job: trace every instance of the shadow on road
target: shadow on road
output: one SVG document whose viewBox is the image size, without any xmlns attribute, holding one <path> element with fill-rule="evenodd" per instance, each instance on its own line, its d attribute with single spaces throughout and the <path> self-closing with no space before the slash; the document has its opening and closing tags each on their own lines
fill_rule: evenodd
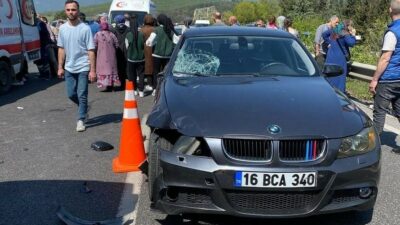
<svg viewBox="0 0 400 225">
<path fill-rule="evenodd" d="M 369 212 L 361 213 L 356 212 L 337 214 L 323 215 L 307 218 L 285 219 L 253 219 L 224 216 L 205 215 L 189 216 L 186 218 L 179 216 L 168 216 L 163 220 L 158 220 L 159 224 L 164 225 L 250 225 L 295 225 L 322 225 L 320 224 L 329 225 L 363 225 L 367 224 L 371 221 L 372 217 L 372 211 L 367 211 Z"/>
<path fill-rule="evenodd" d="M 60 225 L 65 224 L 60 221 L 56 215 L 58 207 L 62 206 L 75 216 L 87 220 L 105 220 L 117 217 L 120 200 L 124 190 L 125 184 L 121 183 L 90 181 L 66 180 L 35 180 L 31 181 L 18 181 L 4 182 L 0 183 L 0 225 L 16 224 L 25 225 Z M 132 185 L 127 185 L 126 188 L 133 189 Z M 133 196 L 136 200 L 139 196 Z M 129 212 L 121 212 L 125 214 Z"/>
<path fill-rule="evenodd" d="M 13 86 L 10 91 L 6 94 L 2 95 L 0 95 L 0 106 L 1 106 L 15 102 L 20 99 L 24 98 L 28 96 L 46 89 L 61 82 L 62 80 L 55 78 L 48 80 L 37 78 L 38 74 L 36 73 L 32 74 L 32 72 L 28 78 L 28 80 L 24 85 L 20 86 Z"/>
<path fill-rule="evenodd" d="M 117 114 L 110 114 L 98 116 L 93 118 L 89 118 L 89 119 L 86 123 L 86 127 L 89 128 L 90 128 L 107 124 L 112 123 L 119 123 L 123 120 L 122 119 L 123 114 L 121 113 Z"/>
<path fill-rule="evenodd" d="M 396 133 L 384 131 L 383 133 L 382 131 L 381 138 L 381 143 L 382 145 L 386 145 L 392 148 L 397 147 L 396 139 L 397 135 Z"/>
</svg>

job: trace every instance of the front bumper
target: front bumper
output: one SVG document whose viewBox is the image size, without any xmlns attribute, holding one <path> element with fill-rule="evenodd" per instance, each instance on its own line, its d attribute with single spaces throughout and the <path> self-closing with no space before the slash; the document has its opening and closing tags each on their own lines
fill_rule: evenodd
<svg viewBox="0 0 400 225">
<path fill-rule="evenodd" d="M 367 154 L 343 159 L 337 159 L 329 165 L 321 166 L 316 165 L 305 167 L 279 167 L 227 165 L 219 165 L 210 157 L 202 157 L 178 154 L 167 151 L 160 150 L 160 164 L 163 172 L 156 183 L 159 195 L 153 207 L 168 214 L 199 213 L 222 214 L 246 217 L 264 217 L 275 218 L 301 217 L 327 213 L 356 210 L 361 211 L 373 208 L 377 197 L 380 174 L 380 150 L 378 149 Z M 279 173 L 304 172 L 318 172 L 317 188 L 281 189 L 249 188 L 238 188 L 234 186 L 234 171 L 272 172 Z M 368 198 L 364 199 L 359 196 L 359 188 L 368 187 L 373 188 L 373 194 Z"/>
</svg>

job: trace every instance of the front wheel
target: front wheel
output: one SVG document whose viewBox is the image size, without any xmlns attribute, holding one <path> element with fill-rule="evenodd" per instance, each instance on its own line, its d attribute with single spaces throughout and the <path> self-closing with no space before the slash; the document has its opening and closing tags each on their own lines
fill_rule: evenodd
<svg viewBox="0 0 400 225">
<path fill-rule="evenodd" d="M 8 92 L 11 87 L 11 84 L 13 76 L 13 70 L 9 65 L 9 64 L 3 61 L 0 61 L 0 94 L 4 94 L 4 93 Z"/>
<path fill-rule="evenodd" d="M 162 170 L 160 166 L 160 149 L 164 149 L 166 150 L 171 149 L 172 145 L 169 141 L 161 136 L 155 131 L 156 132 L 153 131 L 150 136 L 149 146 L 148 159 L 149 164 L 148 167 L 148 184 L 149 198 L 152 203 L 155 203 L 157 199 L 158 192 L 157 181 L 158 180 Z"/>
</svg>

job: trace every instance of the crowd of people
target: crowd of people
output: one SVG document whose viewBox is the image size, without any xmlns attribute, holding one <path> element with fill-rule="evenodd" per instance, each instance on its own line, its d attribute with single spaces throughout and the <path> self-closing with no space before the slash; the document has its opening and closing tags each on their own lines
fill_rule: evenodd
<svg viewBox="0 0 400 225">
<path fill-rule="evenodd" d="M 166 14 L 160 14 L 155 18 L 149 14 L 144 17 L 143 24 L 139 24 L 138 19 L 134 14 L 130 15 L 126 13 L 112 18 L 114 25 L 109 25 L 109 20 L 105 14 L 99 15 L 95 21 L 87 22 L 84 14 L 79 12 L 79 3 L 74 0 L 66 0 L 65 5 L 65 12 L 69 21 L 65 23 L 59 20 L 56 26 L 50 26 L 46 17 L 38 16 L 37 25 L 40 34 L 41 48 L 41 59 L 36 62 L 41 78 L 48 79 L 57 76 L 65 79 L 68 96 L 78 107 L 78 116 L 77 131 L 84 131 L 87 118 L 87 97 L 89 80 L 93 82 L 97 81 L 97 86 L 102 92 L 106 92 L 124 88 L 125 80 L 133 81 L 136 95 L 143 97 L 148 93 L 154 95 L 157 87 L 157 75 L 168 63 L 180 35 L 175 29 L 171 19 Z M 356 44 L 355 31 L 351 20 L 340 20 L 338 16 L 332 16 L 328 21 L 317 28 L 314 43 L 316 60 L 321 69 L 327 64 L 341 65 L 343 72 L 340 76 L 327 78 L 331 85 L 345 93 L 346 89 L 346 76 L 349 71 L 347 66 L 351 56 L 349 48 Z M 378 65 L 378 69 L 370 85 L 370 89 L 373 94 L 379 94 L 388 90 L 392 90 L 392 70 L 397 71 L 396 63 L 391 61 L 397 59 L 397 18 L 400 13 L 400 0 L 392 0 L 390 10 L 394 21 L 389 27 L 389 31 L 386 33 L 382 56 Z M 259 19 L 255 22 L 255 26 L 267 29 L 279 29 L 290 33 L 299 38 L 299 32 L 294 28 L 291 18 L 270 16 L 267 21 Z M 382 129 L 382 118 L 389 103 L 381 97 L 375 102 L 374 121 L 378 122 L 380 133 Z M 224 23 L 221 13 L 217 12 L 213 16 L 213 26 L 241 26 L 236 16 L 232 16 Z M 187 18 L 182 33 L 191 28 L 192 20 Z M 391 95 L 391 102 L 395 102 L 395 110 L 397 113 L 397 95 Z M 18 78 L 17 85 L 24 83 L 24 76 Z M 390 80 L 381 84 L 381 80 Z"/>
</svg>

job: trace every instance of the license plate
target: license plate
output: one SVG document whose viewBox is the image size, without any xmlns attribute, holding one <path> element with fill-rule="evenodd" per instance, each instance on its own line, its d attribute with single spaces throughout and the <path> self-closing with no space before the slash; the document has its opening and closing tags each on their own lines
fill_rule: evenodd
<svg viewBox="0 0 400 225">
<path fill-rule="evenodd" d="M 234 186 L 239 187 L 249 187 L 272 188 L 291 188 L 312 187 L 316 187 L 317 181 L 317 172 L 293 173 L 271 173 L 249 172 L 245 172 L 237 171 L 235 174 L 235 179 Z"/>
</svg>

